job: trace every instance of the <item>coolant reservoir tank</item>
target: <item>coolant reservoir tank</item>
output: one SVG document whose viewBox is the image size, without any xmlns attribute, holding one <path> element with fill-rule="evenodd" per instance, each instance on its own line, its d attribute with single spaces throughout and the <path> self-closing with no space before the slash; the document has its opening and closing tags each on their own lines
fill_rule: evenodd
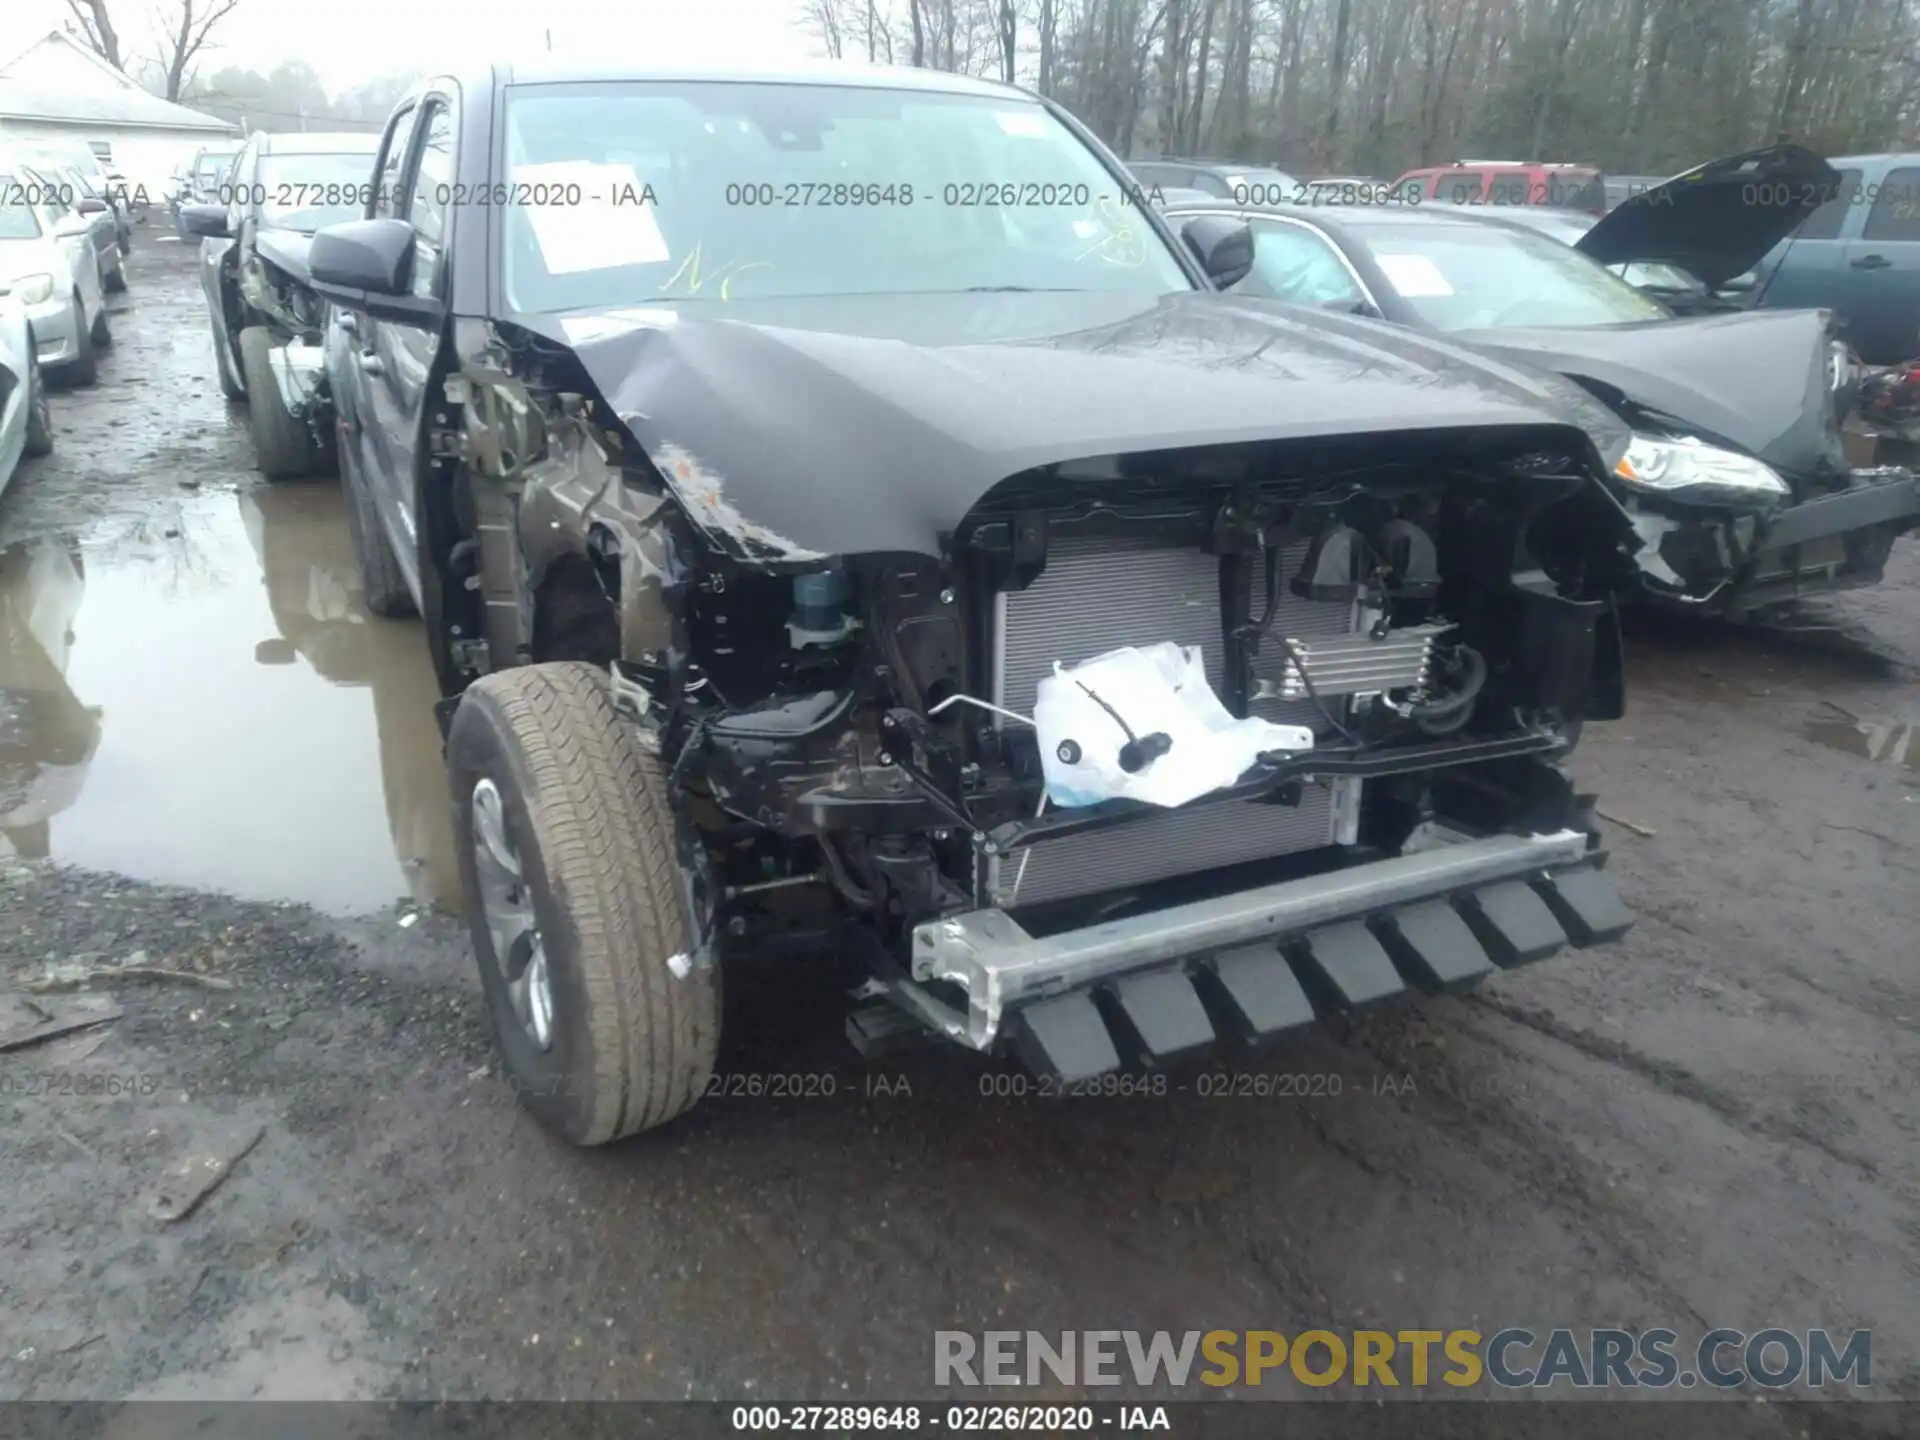
<svg viewBox="0 0 1920 1440">
<path fill-rule="evenodd" d="M 794 610 L 788 625 L 791 641 L 795 649 L 811 645 L 833 645 L 846 638 L 854 627 L 846 612 L 849 589 L 845 575 L 838 571 L 821 571 L 794 576 L 792 583 Z"/>
</svg>

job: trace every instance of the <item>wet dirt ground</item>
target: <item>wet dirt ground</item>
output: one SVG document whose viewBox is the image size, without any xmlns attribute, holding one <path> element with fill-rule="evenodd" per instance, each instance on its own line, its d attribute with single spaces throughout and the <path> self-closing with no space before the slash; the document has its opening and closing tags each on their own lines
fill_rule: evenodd
<svg viewBox="0 0 1920 1440">
<path fill-rule="evenodd" d="M 1634 627 L 1629 718 L 1589 730 L 1575 766 L 1612 818 L 1613 867 L 1642 917 L 1627 943 L 1505 975 L 1471 999 L 1432 1002 L 1262 1056 L 1250 1069 L 1316 1077 L 1310 1097 L 1022 1099 L 982 1095 L 991 1072 L 955 1053 L 923 1049 L 865 1064 L 843 1042 L 838 998 L 798 975 L 752 977 L 730 993 L 725 1073 L 816 1076 L 809 1099 L 713 1098 L 668 1131 L 589 1154 L 567 1151 L 518 1111 L 496 1070 L 451 881 L 430 678 L 418 627 L 364 614 L 334 486 L 258 483 L 240 418 L 220 399 L 190 254 L 142 235 L 99 388 L 55 395 L 58 454 L 24 468 L 0 503 L 0 851 L 0 1031 L 91 1004 L 117 1020 L 0 1058 L 0 1397 L 255 1396 L 868 1398 L 931 1395 L 933 1330 L 1583 1326 L 1873 1328 L 1875 1394 L 1920 1400 L 1920 973 L 1920 738 L 1920 550 L 1904 541 L 1883 587 L 1836 602 L 1791 636 L 1660 621 Z M 174 977 L 44 994 L 72 966 L 133 959 Z M 224 1182 L 177 1220 L 199 1183 L 177 1173 L 196 1159 L 230 1160 Z"/>
</svg>

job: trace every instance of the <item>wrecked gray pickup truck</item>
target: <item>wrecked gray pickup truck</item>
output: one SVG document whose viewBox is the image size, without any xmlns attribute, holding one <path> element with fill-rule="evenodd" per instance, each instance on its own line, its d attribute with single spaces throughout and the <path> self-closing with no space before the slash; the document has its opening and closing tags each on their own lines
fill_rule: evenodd
<svg viewBox="0 0 1920 1440">
<path fill-rule="evenodd" d="M 321 343 L 327 308 L 309 286 L 306 266 L 311 234 L 324 225 L 360 214 L 375 190 L 371 164 L 377 136 L 349 133 L 260 134 L 251 137 L 209 199 L 182 204 L 178 221 L 185 235 L 201 237 L 200 275 L 208 305 L 217 373 L 224 395 L 248 404 L 249 429 L 260 471 L 269 479 L 296 478 L 324 469 L 333 453 L 333 416 L 325 385 Z"/>
<path fill-rule="evenodd" d="M 310 269 L 336 314 L 327 343 L 351 522 L 373 608 L 423 614 L 436 672 L 473 941 L 507 1072 L 525 1106 L 569 1141 L 592 1145 L 671 1120 L 705 1093 L 717 1051 L 724 970 L 805 960 L 846 978 L 857 1044 L 920 1030 L 1075 1081 L 1297 1028 L 1623 934 L 1631 921 L 1604 872 L 1591 807 L 1559 768 L 1584 719 L 1618 717 L 1624 704 L 1613 590 L 1632 570 L 1632 526 L 1599 480 L 1629 442 L 1624 426 L 1568 382 L 1378 324 L 1213 293 L 1251 263 L 1246 248 L 1189 249 L 1136 203 L 1120 165 L 1063 112 L 1016 89 L 943 74 L 846 68 L 762 78 L 506 68 L 427 83 L 390 120 L 379 165 L 406 205 L 316 235 Z M 966 203 L 985 174 L 1053 204 Z"/>
</svg>

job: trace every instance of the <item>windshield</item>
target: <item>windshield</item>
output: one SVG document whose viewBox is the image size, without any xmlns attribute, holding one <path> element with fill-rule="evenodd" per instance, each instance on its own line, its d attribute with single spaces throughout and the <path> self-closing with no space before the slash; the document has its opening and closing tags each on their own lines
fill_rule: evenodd
<svg viewBox="0 0 1920 1440">
<path fill-rule="evenodd" d="M 1009 290 L 1076 290 L 1158 294 L 1193 288 L 1176 259 L 1100 160 L 1039 104 L 1023 100 L 847 86 L 717 83 L 526 87 L 509 93 L 504 130 L 507 189 L 501 218 L 505 295 L 515 310 L 545 312 L 646 302 Z"/>
<path fill-rule="evenodd" d="M 1574 249 L 1534 233 L 1478 223 L 1372 225 L 1359 221 L 1349 223 L 1395 291 L 1427 323 L 1442 331 L 1519 326 L 1584 327 L 1667 318 L 1662 308 Z"/>
<path fill-rule="evenodd" d="M 203 156 L 199 159 L 194 176 L 201 185 L 213 186 L 222 180 L 230 169 L 238 153 L 238 151 Z"/>
<path fill-rule="evenodd" d="M 39 238 L 42 232 L 35 210 L 26 201 L 29 187 L 21 183 L 14 174 L 0 173 L 0 240 Z"/>
<path fill-rule="evenodd" d="M 1704 292 L 1707 288 L 1703 282 L 1682 268 L 1661 262 L 1631 262 L 1608 266 L 1609 271 L 1637 288 L 1690 293 Z"/>
<path fill-rule="evenodd" d="M 48 150 L 22 152 L 19 157 L 23 163 L 64 171 L 70 171 L 91 181 L 98 175 L 98 163 L 90 156 L 83 161 L 76 155 L 69 152 Z"/>
<path fill-rule="evenodd" d="M 272 154 L 261 157 L 249 196 L 258 202 L 261 220 L 267 224 L 310 232 L 325 226 L 362 217 L 372 182 L 373 151 L 354 153 L 306 153 Z"/>
<path fill-rule="evenodd" d="M 1553 211 L 1516 207 L 1502 212 L 1500 217 L 1510 223 L 1523 225 L 1567 245 L 1575 245 L 1596 223 L 1591 216 L 1579 215 L 1569 216 Z"/>
<path fill-rule="evenodd" d="M 1262 295 L 1304 305 L 1354 304 L 1365 297 L 1339 255 L 1319 233 L 1303 225 L 1255 218 L 1251 223 L 1255 247 L 1254 269 L 1234 288 L 1241 293 Z"/>
</svg>

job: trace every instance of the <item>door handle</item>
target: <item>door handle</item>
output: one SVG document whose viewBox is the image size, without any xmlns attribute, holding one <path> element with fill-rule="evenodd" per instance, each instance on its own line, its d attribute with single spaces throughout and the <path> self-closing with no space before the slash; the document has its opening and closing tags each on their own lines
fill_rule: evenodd
<svg viewBox="0 0 1920 1440">
<path fill-rule="evenodd" d="M 363 351 L 359 355 L 359 365 L 365 375 L 380 376 L 384 374 L 384 363 L 380 356 L 375 353 Z"/>
<path fill-rule="evenodd" d="M 343 312 L 336 316 L 339 327 L 343 333 L 352 334 L 357 334 L 359 329 L 357 317 L 349 312 Z"/>
<path fill-rule="evenodd" d="M 1887 258 L 1877 253 L 1860 256 L 1850 262 L 1851 268 L 1863 270 L 1876 270 L 1890 267 L 1891 263 Z"/>
</svg>

